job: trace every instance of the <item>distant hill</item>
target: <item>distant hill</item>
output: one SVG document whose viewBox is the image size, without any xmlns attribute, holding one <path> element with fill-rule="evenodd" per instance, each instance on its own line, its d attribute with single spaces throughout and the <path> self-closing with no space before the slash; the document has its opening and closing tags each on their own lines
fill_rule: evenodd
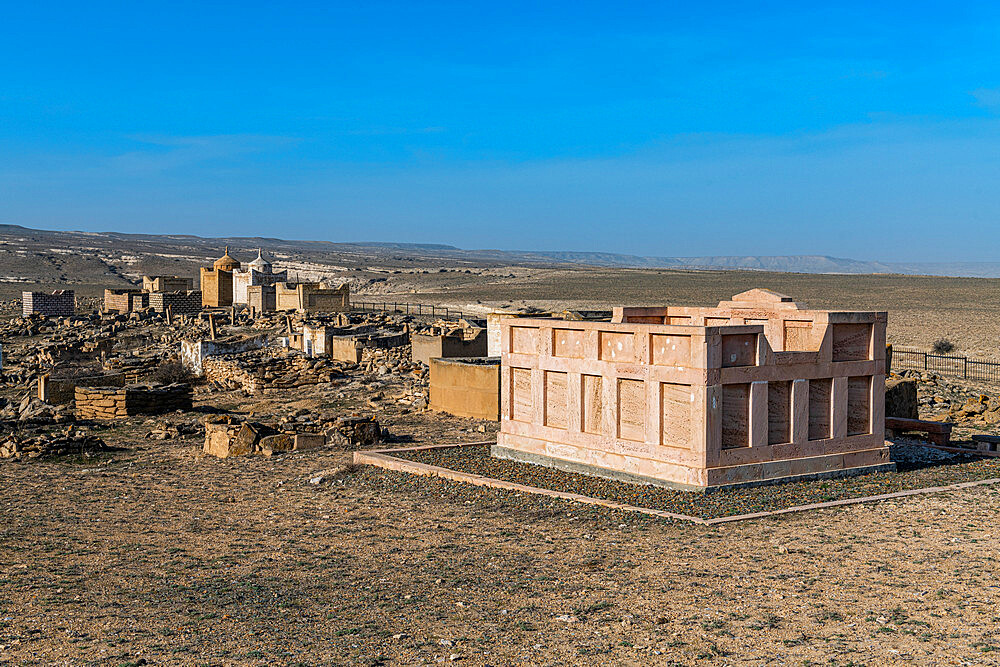
<svg viewBox="0 0 1000 667">
<path fill-rule="evenodd" d="M 372 279 L 372 274 L 453 268 L 461 269 L 512 266 L 583 266 L 686 270 L 748 270 L 778 272 L 844 274 L 918 274 L 943 276 L 1000 277 L 1000 263 L 899 263 L 864 261 L 818 255 L 663 257 L 594 252 L 496 250 L 492 249 L 462 249 L 446 244 L 374 242 L 357 243 L 253 237 L 202 237 L 191 235 L 171 235 L 39 230 L 9 224 L 0 226 L 0 285 L 4 294 L 12 294 L 25 285 L 53 286 L 68 285 L 90 286 L 89 289 L 134 285 L 142 274 L 198 276 L 198 269 L 218 257 L 227 245 L 238 259 L 251 259 L 259 246 L 272 254 L 276 262 L 292 270 L 293 277 L 328 276 L 362 282 Z"/>
<path fill-rule="evenodd" d="M 554 251 L 550 252 L 526 252 L 527 255 L 543 257 L 562 262 L 588 264 L 602 266 L 615 266 L 645 268 L 669 268 L 755 270 L 778 272 L 819 273 L 894 273 L 900 271 L 891 264 L 813 255 L 775 256 L 714 256 L 692 257 L 653 257 L 604 253 Z"/>
</svg>

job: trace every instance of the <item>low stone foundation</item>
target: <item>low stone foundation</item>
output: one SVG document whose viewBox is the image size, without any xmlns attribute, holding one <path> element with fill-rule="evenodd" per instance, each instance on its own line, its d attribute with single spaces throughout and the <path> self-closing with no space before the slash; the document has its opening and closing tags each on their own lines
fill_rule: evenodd
<svg viewBox="0 0 1000 667">
<path fill-rule="evenodd" d="M 192 407 L 192 394 L 191 387 L 185 383 L 160 386 L 90 387 L 77 386 L 75 392 L 76 415 L 78 419 L 111 420 L 142 414 L 157 414 L 181 409 L 189 411 Z"/>
<path fill-rule="evenodd" d="M 813 467 L 828 467 L 832 469 L 818 471 L 794 473 L 763 479 L 740 482 L 724 483 L 707 486 L 681 484 L 667 480 L 562 459 L 541 454 L 525 452 L 493 444 L 491 454 L 495 458 L 548 467 L 568 472 L 595 476 L 615 481 L 650 485 L 679 490 L 706 493 L 717 491 L 772 485 L 791 482 L 841 478 L 880 472 L 896 472 L 896 464 L 892 462 L 878 463 L 850 468 L 835 467 L 841 463 L 835 457 L 816 457 L 783 462 L 771 462 L 786 469 L 794 462 L 804 461 L 803 470 Z"/>
</svg>

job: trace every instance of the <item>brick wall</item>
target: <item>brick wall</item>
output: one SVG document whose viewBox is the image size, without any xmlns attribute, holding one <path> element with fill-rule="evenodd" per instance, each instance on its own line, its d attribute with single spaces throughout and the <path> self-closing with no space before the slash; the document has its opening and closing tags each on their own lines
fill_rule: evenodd
<svg viewBox="0 0 1000 667">
<path fill-rule="evenodd" d="M 166 311 L 166 307 L 170 306 L 173 314 L 192 314 L 200 312 L 202 308 L 202 294 L 200 290 L 187 291 L 163 292 L 149 294 L 149 306 L 157 312 L 162 313 Z"/>
<path fill-rule="evenodd" d="M 22 291 L 22 313 L 24 317 L 34 314 L 40 314 L 50 317 L 68 317 L 75 314 L 75 292 L 71 290 L 58 290 L 51 293 Z"/>
</svg>

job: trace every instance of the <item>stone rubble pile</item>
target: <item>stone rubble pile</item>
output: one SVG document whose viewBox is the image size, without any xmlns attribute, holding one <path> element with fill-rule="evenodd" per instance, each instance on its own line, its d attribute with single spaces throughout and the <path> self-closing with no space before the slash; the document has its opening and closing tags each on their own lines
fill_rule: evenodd
<svg viewBox="0 0 1000 667">
<path fill-rule="evenodd" d="M 991 397 L 987 395 L 969 396 L 964 403 L 955 402 L 950 405 L 947 415 L 949 421 L 975 426 L 992 426 L 1000 423 L 1000 397 Z"/>
<path fill-rule="evenodd" d="M 283 430 L 276 424 L 254 421 L 238 416 L 207 417 L 204 422 L 205 432 L 204 453 L 221 458 L 258 454 L 269 456 L 279 452 L 298 451 L 320 447 L 326 445 L 326 437 L 321 433 L 302 430 L 298 431 Z"/>
<path fill-rule="evenodd" d="M 937 373 L 927 371 L 905 370 L 898 373 L 893 373 L 886 379 L 886 415 L 915 418 L 916 415 L 894 414 L 894 397 L 902 397 L 901 390 L 913 395 L 920 412 L 919 418 L 932 421 L 948 421 L 964 427 L 992 430 L 1000 423 L 1000 396 L 992 396 L 982 393 L 982 383 L 970 381 L 963 384 L 960 379 L 947 377 Z"/>
<path fill-rule="evenodd" d="M 32 434 L 12 433 L 0 438 L 0 458 L 11 459 L 32 459 L 51 456 L 80 455 L 90 454 L 106 450 L 106 445 L 101 439 L 85 432 L 69 427 L 60 433 L 38 433 Z"/>
<path fill-rule="evenodd" d="M 204 427 L 201 423 L 181 422 L 174 423 L 168 422 L 161 422 L 156 424 L 150 431 L 146 433 L 145 438 L 153 440 L 172 440 L 202 434 L 204 431 Z"/>
<path fill-rule="evenodd" d="M 205 436 L 204 453 L 221 458 L 258 454 L 270 456 L 276 453 L 312 449 L 331 445 L 345 448 L 354 447 L 369 447 L 378 443 L 384 435 L 383 430 L 377 421 L 370 417 L 343 417 L 320 424 L 307 415 L 300 415 L 296 418 L 266 422 L 240 416 L 226 415 L 209 417 L 204 420 Z"/>
<path fill-rule="evenodd" d="M 13 402 L 7 403 L 0 412 L 0 419 L 15 421 L 28 424 L 44 424 L 70 422 L 74 420 L 73 416 L 65 406 L 56 406 L 48 404 L 38 399 L 30 390 L 19 403 Z"/>
<path fill-rule="evenodd" d="M 343 446 L 360 447 L 371 447 L 378 443 L 383 437 L 383 431 L 380 425 L 373 417 L 340 417 L 331 425 L 327 425 L 326 434 L 329 443 Z"/>
<path fill-rule="evenodd" d="M 409 345 L 393 348 L 364 348 L 360 367 L 365 373 L 371 375 L 386 375 L 390 373 L 413 373 L 418 377 L 426 376 L 426 368 L 423 364 L 411 362 L 411 349 Z"/>
</svg>

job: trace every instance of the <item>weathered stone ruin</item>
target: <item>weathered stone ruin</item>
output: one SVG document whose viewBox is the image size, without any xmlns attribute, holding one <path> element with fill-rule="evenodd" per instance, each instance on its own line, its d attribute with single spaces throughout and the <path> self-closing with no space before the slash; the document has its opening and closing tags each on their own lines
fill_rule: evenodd
<svg viewBox="0 0 1000 667">
<path fill-rule="evenodd" d="M 381 436 L 381 428 L 376 420 L 369 418 L 342 418 L 326 425 L 314 425 L 312 430 L 303 430 L 304 426 L 285 424 L 262 422 L 234 416 L 209 417 L 205 421 L 205 436 L 204 453 L 221 458 L 260 454 L 269 456 L 279 453 L 315 449 L 330 444 L 346 446 L 368 446 L 377 444 Z"/>
<path fill-rule="evenodd" d="M 487 332 L 485 328 L 457 327 L 445 329 L 434 327 L 421 332 L 411 334 L 412 359 L 429 365 L 432 358 L 483 357 L 487 356 L 488 350 Z"/>
<path fill-rule="evenodd" d="M 254 454 L 272 455 L 277 452 L 299 451 L 321 447 L 326 444 L 326 437 L 320 433 L 298 433 L 282 432 L 269 424 L 230 417 L 206 419 L 204 453 L 214 456 L 224 458 Z"/>
<path fill-rule="evenodd" d="M 750 290 L 712 308 L 616 308 L 612 323 L 508 318 L 501 321 L 501 428 L 494 452 L 497 456 L 602 476 L 691 489 L 709 489 L 817 476 L 867 472 L 892 468 L 883 438 L 885 313 L 806 310 L 785 296 L 765 290 Z"/>
<path fill-rule="evenodd" d="M 188 384 L 173 384 L 162 386 L 151 386 L 135 385 L 123 387 L 89 387 L 77 386 L 75 390 L 75 405 L 77 418 L 85 420 L 110 420 L 145 414 L 157 414 L 178 410 L 190 410 L 192 406 L 192 390 Z"/>
<path fill-rule="evenodd" d="M 149 293 L 138 289 L 110 289 L 105 289 L 104 296 L 104 308 L 106 312 L 113 313 L 129 313 L 145 309 L 149 307 Z"/>
<path fill-rule="evenodd" d="M 104 373 L 96 375 L 88 375 L 72 377 L 54 377 L 49 373 L 39 376 L 37 384 L 37 395 L 38 399 L 49 404 L 66 405 L 75 401 L 76 387 L 124 387 L 128 382 L 128 376 L 122 372 L 117 373 Z"/>
<path fill-rule="evenodd" d="M 279 348 L 269 348 L 209 357 L 203 360 L 202 369 L 205 381 L 211 386 L 221 389 L 240 389 L 248 395 L 257 395 L 268 389 L 288 389 L 330 382 L 342 374 L 342 367 L 327 360 L 306 358 L 300 355 L 290 355 Z"/>
<path fill-rule="evenodd" d="M 204 361 L 211 357 L 219 357 L 236 354 L 265 347 L 267 343 L 267 338 L 264 334 L 254 336 L 233 336 L 222 339 L 212 340 L 201 339 L 181 341 L 180 352 L 182 364 L 191 371 L 194 375 L 199 376 L 204 373 Z"/>
<path fill-rule="evenodd" d="M 410 339 L 407 325 L 397 326 L 374 324 L 339 326 L 320 325 L 304 323 L 301 333 L 290 336 L 290 346 L 301 351 L 308 356 L 321 356 L 349 363 L 361 363 L 364 358 L 365 350 L 395 348 L 407 345 Z"/>
<path fill-rule="evenodd" d="M 350 288 L 348 284 L 343 284 L 338 287 L 334 287 L 323 282 L 315 283 L 294 283 L 280 282 L 275 284 L 275 308 L 279 311 L 297 311 L 309 313 L 328 312 L 345 312 L 350 310 Z"/>
<path fill-rule="evenodd" d="M 106 313 L 131 313 L 150 309 L 158 313 L 166 313 L 168 308 L 173 315 L 198 313 L 202 308 L 202 293 L 191 289 L 192 279 L 186 278 L 159 276 L 143 276 L 143 289 L 123 288 L 105 289 L 103 305 Z M 178 289 L 166 289 L 172 287 Z"/>
<path fill-rule="evenodd" d="M 158 313 L 169 313 L 173 315 L 192 315 L 201 311 L 201 293 L 198 289 L 188 292 L 154 292 L 149 295 L 149 307 Z"/>
<path fill-rule="evenodd" d="M 104 451 L 106 446 L 102 439 L 70 426 L 58 432 L 16 431 L 0 435 L 0 458 L 11 459 L 32 459 L 53 456 L 88 455 Z"/>
<path fill-rule="evenodd" d="M 143 276 L 143 291 L 150 293 L 185 292 L 189 292 L 194 290 L 194 282 L 192 278 L 175 276 Z"/>
<path fill-rule="evenodd" d="M 247 303 L 252 313 L 271 313 L 277 311 L 276 290 L 275 285 L 251 285 L 247 287 Z"/>
</svg>

